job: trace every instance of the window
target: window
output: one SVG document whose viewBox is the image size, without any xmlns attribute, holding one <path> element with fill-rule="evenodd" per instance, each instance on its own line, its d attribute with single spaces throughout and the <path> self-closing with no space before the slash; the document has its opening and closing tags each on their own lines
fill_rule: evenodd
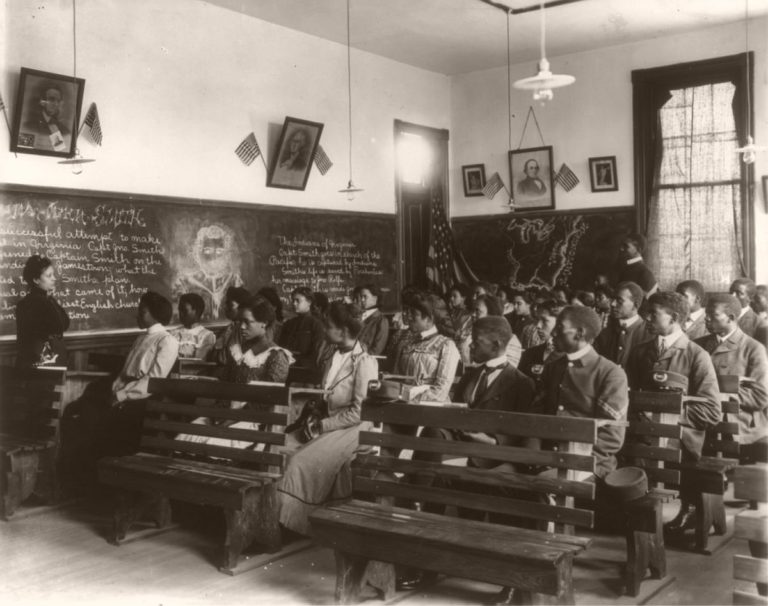
<svg viewBox="0 0 768 606">
<path fill-rule="evenodd" d="M 636 179 L 639 225 L 645 228 L 648 244 L 645 255 L 662 288 L 673 289 L 678 282 L 688 279 L 700 280 L 708 291 L 726 291 L 733 278 L 750 274 L 750 248 L 753 243 L 750 230 L 751 206 L 748 202 L 746 185 L 748 170 L 735 150 L 745 138 L 741 104 L 745 89 L 743 79 L 746 63 L 743 56 L 632 73 L 635 86 L 636 154 Z M 638 120 L 645 125 L 638 129 Z"/>
</svg>

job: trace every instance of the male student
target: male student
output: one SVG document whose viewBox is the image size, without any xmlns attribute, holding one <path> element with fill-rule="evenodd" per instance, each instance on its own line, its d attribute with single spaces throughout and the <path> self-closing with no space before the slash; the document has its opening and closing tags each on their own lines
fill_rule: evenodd
<svg viewBox="0 0 768 606">
<path fill-rule="evenodd" d="M 740 302 L 732 295 L 718 294 L 710 297 L 706 307 L 706 321 L 708 330 L 712 333 L 696 341 L 711 357 L 718 378 L 729 375 L 739 376 L 738 391 L 740 410 L 738 415 L 739 429 L 739 441 L 741 445 L 741 458 L 744 463 L 751 463 L 757 460 L 765 460 L 765 454 L 768 450 L 768 354 L 763 346 L 755 340 L 749 337 L 738 327 L 737 320 L 741 310 Z"/>
<path fill-rule="evenodd" d="M 630 355 L 627 370 L 630 388 L 634 390 L 663 391 L 680 391 L 691 396 L 697 396 L 701 400 L 686 403 L 680 421 L 682 428 L 682 448 L 684 461 L 694 461 L 700 459 L 706 430 L 720 421 L 721 411 L 717 379 L 712 362 L 707 352 L 688 338 L 682 330 L 682 324 L 689 314 L 688 302 L 681 294 L 669 292 L 658 292 L 648 299 L 648 325 L 655 338 L 638 345 Z M 681 494 L 681 509 L 677 516 L 664 526 L 666 531 L 679 532 L 693 527 L 695 518 L 690 495 Z"/>
<path fill-rule="evenodd" d="M 111 429 L 108 433 L 111 444 L 107 444 L 107 451 L 111 454 L 131 454 L 138 448 L 146 400 L 149 395 L 148 387 L 150 378 L 155 377 L 163 378 L 168 376 L 178 355 L 179 342 L 164 328 L 172 319 L 172 304 L 164 296 L 152 291 L 147 291 L 140 299 L 138 308 L 137 321 L 139 328 L 146 329 L 145 333 L 137 338 L 129 352 L 122 370 L 112 385 L 112 408 Z"/>
<path fill-rule="evenodd" d="M 470 350 L 471 359 L 476 365 L 467 370 L 456 387 L 454 401 L 466 403 L 470 409 L 484 410 L 501 410 L 511 412 L 530 412 L 535 391 L 533 381 L 521 373 L 507 361 L 506 350 L 512 335 L 510 324 L 501 316 L 486 316 L 476 320 L 473 326 Z M 518 439 L 502 434 L 490 434 L 428 427 L 421 431 L 421 436 L 448 440 L 492 444 L 515 445 L 519 443 Z M 423 571 L 410 569 L 397 577 L 397 588 L 403 590 L 415 589 L 426 579 Z M 470 456 L 466 466 L 487 469 L 497 466 L 497 462 Z M 413 460 L 440 462 L 443 455 L 424 452 L 416 452 Z M 433 478 L 414 476 L 411 481 L 420 484 L 432 485 Z M 440 512 L 445 508 L 440 505 L 424 503 L 425 511 Z M 488 494 L 496 494 L 496 488 L 488 487 Z M 462 515 L 471 516 L 470 512 L 462 511 Z"/>
<path fill-rule="evenodd" d="M 564 355 L 545 366 L 541 382 L 541 390 L 534 405 L 535 413 L 624 421 L 626 417 L 628 406 L 628 390 L 626 374 L 620 366 L 599 354 L 591 345 L 600 331 L 600 319 L 595 311 L 587 307 L 567 306 L 560 312 L 552 335 L 555 348 Z M 607 425 L 598 429 L 597 441 L 592 450 L 596 458 L 595 476 L 600 480 L 616 468 L 616 454 L 624 443 L 625 427 Z"/>
<path fill-rule="evenodd" d="M 689 308 L 689 315 L 683 324 L 683 329 L 688 338 L 692 340 L 698 339 L 707 335 L 708 331 L 705 324 L 705 312 L 706 296 L 704 288 L 702 284 L 695 280 L 687 280 L 678 284 L 676 288 L 676 292 L 684 296 L 688 302 Z"/>
<path fill-rule="evenodd" d="M 741 329 L 747 336 L 754 337 L 758 328 L 762 323 L 760 317 L 755 313 L 750 304 L 756 292 L 756 283 L 747 278 L 739 278 L 733 281 L 729 289 L 729 293 L 735 296 L 738 300 L 741 306 L 741 310 L 738 319 L 738 324 Z"/>
<path fill-rule="evenodd" d="M 639 309 L 642 304 L 644 295 L 640 286 L 633 282 L 621 282 L 617 286 L 610 305 L 611 309 L 611 316 L 606 327 L 602 330 L 596 339 L 594 346 L 598 353 L 625 368 L 631 351 L 640 343 L 650 340 L 653 336 L 648 330 L 646 324 L 639 315 Z"/>
<path fill-rule="evenodd" d="M 625 282 L 630 281 L 639 285 L 648 297 L 658 289 L 658 284 L 654 275 L 645 263 L 642 256 L 644 250 L 646 245 L 646 238 L 639 234 L 634 233 L 626 236 L 621 243 L 619 250 L 619 259 L 618 282 Z"/>
</svg>

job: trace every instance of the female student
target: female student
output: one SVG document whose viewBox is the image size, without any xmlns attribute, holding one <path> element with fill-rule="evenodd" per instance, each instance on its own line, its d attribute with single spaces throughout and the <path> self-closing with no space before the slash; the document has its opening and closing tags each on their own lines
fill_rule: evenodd
<svg viewBox="0 0 768 606">
<path fill-rule="evenodd" d="M 226 292 L 224 303 L 225 316 L 231 322 L 222 332 L 219 336 L 215 344 L 212 356 L 213 361 L 221 365 L 225 365 L 232 361 L 232 356 L 239 358 L 242 354 L 239 341 L 238 316 L 238 309 L 240 304 L 248 300 L 251 295 L 244 287 L 229 287 Z"/>
<path fill-rule="evenodd" d="M 439 333 L 438 327 L 448 320 L 447 308 L 444 301 L 436 295 L 423 293 L 410 295 L 404 302 L 404 314 L 411 332 L 411 339 L 405 341 L 399 352 L 395 365 L 394 373 L 415 377 L 419 389 L 411 392 L 412 397 L 418 400 L 442 402 L 450 401 L 449 392 L 453 382 L 460 357 L 457 347 L 451 338 Z"/>
<path fill-rule="evenodd" d="M 296 316 L 285 322 L 280 333 L 279 345 L 295 354 L 298 365 L 314 370 L 317 366 L 317 359 L 324 336 L 324 328 L 322 323 L 316 316 L 311 313 L 314 297 L 312 291 L 306 287 L 299 287 L 292 292 L 291 298 Z"/>
<path fill-rule="evenodd" d="M 209 353 L 213 350 L 216 340 L 215 334 L 203 326 L 200 321 L 205 309 L 205 303 L 202 297 L 196 293 L 186 293 L 179 298 L 178 311 L 181 327 L 170 332 L 179 342 L 179 358 L 187 358 L 206 359 Z"/>
<path fill-rule="evenodd" d="M 284 318 L 283 315 L 283 304 L 276 290 L 272 287 L 262 287 L 257 292 L 257 294 L 262 296 L 271 304 L 275 311 L 275 316 L 276 318 L 272 328 L 273 340 L 278 343 L 280 336 L 280 332 Z"/>
<path fill-rule="evenodd" d="M 67 354 L 62 334 L 69 328 L 69 318 L 66 312 L 53 296 L 56 282 L 53 265 L 50 259 L 34 254 L 26 261 L 23 271 L 23 278 L 28 286 L 29 290 L 25 297 L 18 302 L 16 310 L 18 353 L 16 363 L 17 368 L 27 368 L 42 364 L 53 364 L 67 366 Z"/>
<path fill-rule="evenodd" d="M 362 315 L 363 326 L 359 336 L 359 340 L 371 355 L 382 355 L 386 347 L 389 334 L 389 322 L 379 309 L 379 302 L 381 294 L 379 288 L 372 284 L 367 284 L 354 288 L 352 300 L 363 310 Z"/>
<path fill-rule="evenodd" d="M 308 518 L 313 508 L 348 498 L 352 493 L 349 465 L 359 447 L 358 438 L 359 432 L 370 427 L 370 423 L 360 423 L 361 404 L 367 393 L 369 381 L 377 379 L 378 367 L 376 359 L 364 351 L 359 339 L 362 324 L 360 310 L 357 305 L 335 302 L 330 305 L 326 322 L 326 338 L 335 350 L 323 369 L 322 385 L 331 393 L 326 398 L 327 416 L 309 415 L 303 426 L 287 438 L 297 450 L 291 457 L 278 489 L 280 504 L 280 521 L 283 526 L 295 532 L 306 535 L 310 533 Z M 300 444 L 307 437 L 308 443 Z"/>
<path fill-rule="evenodd" d="M 148 291 L 140 298 L 137 316 L 138 328 L 147 329 L 145 333 L 136 339 L 127 357 L 122 370 L 112 385 L 112 408 L 111 429 L 105 437 L 111 441 L 107 445 L 107 451 L 111 454 L 131 454 L 138 449 L 146 400 L 149 395 L 148 389 L 149 379 L 153 377 L 163 378 L 168 376 L 178 355 L 179 342 L 164 328 L 172 319 L 172 304 L 164 297 L 154 291 Z"/>
<path fill-rule="evenodd" d="M 455 284 L 449 292 L 450 319 L 455 333 L 454 340 L 459 350 L 462 364 L 466 367 L 471 363 L 470 350 L 470 346 L 472 338 L 472 333 L 473 319 L 472 314 L 467 305 L 470 296 L 470 292 L 468 287 L 462 284 Z"/>
</svg>

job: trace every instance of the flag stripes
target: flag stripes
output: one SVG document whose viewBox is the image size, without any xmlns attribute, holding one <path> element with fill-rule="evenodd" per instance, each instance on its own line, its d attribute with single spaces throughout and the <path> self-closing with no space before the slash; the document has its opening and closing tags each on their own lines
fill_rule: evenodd
<svg viewBox="0 0 768 606">
<path fill-rule="evenodd" d="M 100 121 L 96 104 L 92 103 L 89 108 L 84 121 L 85 125 L 88 127 L 90 135 L 94 142 L 101 146 L 103 136 Z"/>
<path fill-rule="evenodd" d="M 504 187 L 504 185 L 498 172 L 495 172 L 488 180 L 485 186 L 482 190 L 483 195 L 489 199 L 493 199 L 498 192 Z"/>
<path fill-rule="evenodd" d="M 452 230 L 448 223 L 442 203 L 439 195 L 433 194 L 431 205 L 431 222 L 429 246 L 427 255 L 426 270 L 427 281 L 431 290 L 444 295 L 454 284 L 459 282 L 469 284 L 476 282 L 477 278 L 468 266 L 463 256 L 456 246 Z"/>
<path fill-rule="evenodd" d="M 236 154 L 247 167 L 261 154 L 257 141 L 253 132 L 251 132 L 238 146 L 235 151 Z"/>
<path fill-rule="evenodd" d="M 573 171 L 564 163 L 563 163 L 555 177 L 555 182 L 561 186 L 567 192 L 571 191 L 580 181 Z"/>
<path fill-rule="evenodd" d="M 314 162 L 318 169 L 320 173 L 324 176 L 330 169 L 333 165 L 333 163 L 329 158 L 321 145 L 318 145 L 313 158 Z"/>
</svg>

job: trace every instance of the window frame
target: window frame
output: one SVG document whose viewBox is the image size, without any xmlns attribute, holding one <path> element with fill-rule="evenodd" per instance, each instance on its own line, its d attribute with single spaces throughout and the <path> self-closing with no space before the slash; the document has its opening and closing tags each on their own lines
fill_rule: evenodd
<svg viewBox="0 0 768 606">
<path fill-rule="evenodd" d="M 652 191 L 649 180 L 656 144 L 656 98 L 671 89 L 692 87 L 726 81 L 734 82 L 740 102 L 736 115 L 737 133 L 749 110 L 751 132 L 746 134 L 754 136 L 754 106 L 751 88 L 747 91 L 747 81 L 753 82 L 754 53 L 743 53 L 712 59 L 632 71 L 633 104 L 634 174 L 636 224 L 640 233 L 647 234 L 648 222 L 648 205 Z M 755 276 L 754 200 L 753 196 L 754 164 L 740 163 L 741 231 L 744 269 L 752 280 Z M 740 146 L 745 143 L 740 137 Z"/>
</svg>

